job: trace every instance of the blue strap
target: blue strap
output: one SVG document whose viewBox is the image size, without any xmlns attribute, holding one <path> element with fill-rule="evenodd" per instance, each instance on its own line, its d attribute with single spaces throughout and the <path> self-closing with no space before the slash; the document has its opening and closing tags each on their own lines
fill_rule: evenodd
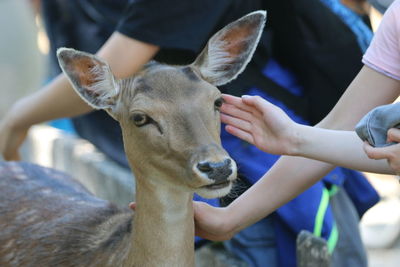
<svg viewBox="0 0 400 267">
<path fill-rule="evenodd" d="M 323 3 L 335 13 L 352 31 L 355 35 L 357 39 L 358 44 L 362 51 L 364 53 L 368 47 L 372 39 L 373 34 L 370 28 L 365 24 L 360 15 L 357 14 L 349 8 L 344 5 L 338 0 L 321 0 L 322 4 Z"/>
</svg>

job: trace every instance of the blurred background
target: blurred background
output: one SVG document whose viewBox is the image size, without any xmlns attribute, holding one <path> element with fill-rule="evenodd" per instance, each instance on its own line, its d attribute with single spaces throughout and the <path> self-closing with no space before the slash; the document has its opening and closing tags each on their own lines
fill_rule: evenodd
<svg viewBox="0 0 400 267">
<path fill-rule="evenodd" d="M 46 56 L 48 52 L 48 44 L 45 33 L 41 28 L 39 16 L 36 16 L 37 1 L 19 0 L 2 0 L 0 3 L 0 31 L 1 35 L 0 42 L 0 91 L 1 95 L 0 100 L 0 117 L 8 109 L 15 100 L 35 90 L 39 89 L 44 79 L 46 60 Z"/>
<path fill-rule="evenodd" d="M 45 83 L 46 65 L 49 47 L 39 14 L 39 1 L 31 0 L 0 0 L 0 31 L 1 35 L 0 50 L 0 118 L 17 99 L 38 89 Z M 395 176 L 367 174 L 369 179 L 377 189 L 382 197 L 382 201 L 368 212 L 362 219 L 361 230 L 364 242 L 368 250 L 370 266 L 375 267 L 390 267 L 399 266 L 400 258 L 400 183 Z M 378 26 L 381 17 L 378 12 L 371 9 L 371 20 L 374 30 Z M 40 148 L 36 151 L 47 151 L 41 147 L 46 145 L 40 134 L 31 140 Z M 36 159 L 44 156 L 39 152 L 33 157 L 24 158 L 47 165 L 47 163 Z"/>
</svg>

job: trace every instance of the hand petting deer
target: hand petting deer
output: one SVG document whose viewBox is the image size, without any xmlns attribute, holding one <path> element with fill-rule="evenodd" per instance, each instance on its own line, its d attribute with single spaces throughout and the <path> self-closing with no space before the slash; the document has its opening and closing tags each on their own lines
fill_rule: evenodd
<svg viewBox="0 0 400 267">
<path fill-rule="evenodd" d="M 115 79 L 107 63 L 93 55 L 65 48 L 59 49 L 58 58 L 63 71 L 68 77 L 77 93 L 94 108 L 106 110 L 112 117 L 119 121 L 122 128 L 125 150 L 136 179 L 136 211 L 121 210 L 108 202 L 94 197 L 77 182 L 60 172 L 28 163 L 0 163 L 0 266 L 185 266 L 194 266 L 194 226 L 192 201 L 193 193 L 209 198 L 221 197 L 229 192 L 236 177 L 236 164 L 221 146 L 219 111 L 222 101 L 220 92 L 215 86 L 222 85 L 234 79 L 245 67 L 253 55 L 265 23 L 265 11 L 256 11 L 228 25 L 213 36 L 195 62 L 186 66 L 173 66 L 151 63 L 135 76 L 120 80 Z"/>
</svg>

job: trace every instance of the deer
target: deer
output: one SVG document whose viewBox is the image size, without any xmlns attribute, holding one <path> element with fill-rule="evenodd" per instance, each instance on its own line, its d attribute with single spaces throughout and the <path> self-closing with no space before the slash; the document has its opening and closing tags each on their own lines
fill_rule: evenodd
<svg viewBox="0 0 400 267">
<path fill-rule="evenodd" d="M 194 193 L 206 198 L 216 198 L 228 194 L 236 178 L 237 165 L 221 145 L 219 109 L 223 103 L 218 86 L 228 83 L 243 71 L 253 54 L 262 33 L 266 18 L 266 11 L 255 11 L 229 24 L 213 35 L 193 63 L 183 66 L 175 66 L 154 62 L 149 63 L 140 71 L 131 77 L 122 79 L 115 78 L 108 64 L 97 56 L 68 48 L 60 48 L 57 52 L 60 65 L 78 95 L 95 109 L 102 109 L 119 122 L 122 129 L 125 152 L 136 181 L 136 210 L 119 208 L 107 201 L 94 196 L 75 180 L 62 172 L 26 162 L 0 162 L 0 266 L 186 266 L 194 266 L 194 218 L 192 201 Z"/>
</svg>

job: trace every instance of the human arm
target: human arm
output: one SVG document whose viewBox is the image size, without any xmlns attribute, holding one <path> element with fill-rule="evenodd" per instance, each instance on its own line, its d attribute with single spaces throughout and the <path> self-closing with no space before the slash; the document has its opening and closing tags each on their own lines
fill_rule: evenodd
<svg viewBox="0 0 400 267">
<path fill-rule="evenodd" d="M 229 132 L 244 140 L 256 146 L 267 153 L 284 155 L 299 156 L 324 161 L 335 165 L 363 171 L 392 174 L 393 172 L 385 160 L 372 160 L 367 157 L 362 148 L 362 142 L 354 131 L 343 131 L 325 129 L 298 124 L 294 122 L 279 108 L 265 100 L 257 96 L 244 96 L 241 98 L 225 95 L 224 98 L 226 102 L 221 111 L 229 112 L 231 116 L 224 114 L 221 115 L 223 122 L 227 123 L 226 127 Z"/>
<path fill-rule="evenodd" d="M 108 61 L 114 74 L 118 77 L 124 77 L 133 74 L 142 64 L 154 56 L 160 47 L 164 48 L 157 55 L 156 59 L 169 64 L 189 64 L 193 53 L 201 50 L 205 42 L 221 21 L 223 15 L 231 5 L 229 1 L 214 1 L 208 0 L 183 2 L 162 0 L 148 1 L 130 1 L 123 10 L 112 8 L 123 13 L 111 12 L 109 17 L 113 23 L 117 21 L 116 27 L 117 31 L 100 51 L 98 55 Z M 91 110 L 88 106 L 77 97 L 64 77 L 60 86 L 49 85 L 50 88 L 59 87 L 57 91 L 50 90 L 55 93 L 55 97 L 50 97 L 51 95 L 46 92 L 36 94 L 33 101 L 28 97 L 25 102 L 17 105 L 11 113 L 10 119 L 5 118 L 6 123 L 0 126 L 0 153 L 6 154 L 8 159 L 15 159 L 18 145 L 33 121 L 39 122 L 56 118 L 78 115 Z M 31 109 L 27 109 L 17 116 L 23 118 L 27 124 L 17 123 L 17 119 L 12 116 L 21 108 L 26 108 L 26 103 L 34 105 Z M 93 3 L 94 8 L 98 6 L 100 12 L 111 3 L 100 3 Z M 104 30 L 108 31 L 108 27 L 99 26 L 100 34 Z M 83 39 L 83 44 L 92 40 Z M 63 101 L 61 101 L 57 94 L 62 95 Z M 74 105 L 73 108 L 67 101 L 71 101 Z M 79 35 L 82 31 L 76 31 Z M 116 40 L 122 41 L 117 44 Z M 115 59 L 111 63 L 111 58 Z M 59 91 L 64 91 L 63 95 Z"/>
<path fill-rule="evenodd" d="M 316 128 L 305 126 L 300 133 L 299 144 L 296 149 L 296 155 L 323 161 L 339 166 L 361 171 L 385 174 L 394 174 L 394 170 L 389 165 L 383 158 L 377 159 L 372 159 L 367 156 L 363 149 L 363 144 L 361 140 L 354 131 L 341 131 Z"/>
<path fill-rule="evenodd" d="M 282 205 L 289 201 L 327 174 L 335 166 L 327 163 L 305 158 L 289 156 L 282 156 L 272 168 L 253 186 L 223 210 L 199 207 L 195 208 L 196 226 L 198 233 L 206 233 L 213 240 L 230 235 L 266 216 Z M 399 84 L 400 76 L 399 65 L 400 53 L 398 43 L 399 43 L 400 29 L 398 16 L 400 7 L 400 1 L 396 1 L 386 13 L 379 29 L 374 38 L 371 46 L 364 57 L 365 65 L 353 81 L 330 113 L 319 123 L 317 127 L 335 130 L 353 130 L 357 122 L 368 112 L 377 106 L 394 102 L 400 92 Z M 209 224 L 205 219 L 209 216 L 215 215 Z M 279 149 L 279 143 L 276 143 L 274 149 Z M 285 134 L 291 133 L 283 128 Z M 282 147 L 287 150 L 287 145 Z"/>
<path fill-rule="evenodd" d="M 375 160 L 386 159 L 390 167 L 394 170 L 397 175 L 400 173 L 400 129 L 394 128 L 388 129 L 387 136 L 388 142 L 393 142 L 398 143 L 389 146 L 381 147 L 374 147 L 366 142 L 364 143 L 363 148 L 368 157 Z"/>
<path fill-rule="evenodd" d="M 221 115 L 222 122 L 228 123 L 226 127 L 227 131 L 255 145 L 259 148 L 268 153 L 285 155 L 300 156 L 323 161 L 336 165 L 363 171 L 392 174 L 393 172 L 385 160 L 372 160 L 367 157 L 362 148 L 362 142 L 355 133 L 354 131 L 341 131 L 325 129 L 298 124 L 293 121 L 279 108 L 265 100 L 256 96 L 244 96 L 240 98 L 227 95 L 224 97 L 225 103 L 221 110 L 222 112 L 227 113 Z M 387 82 L 395 87 L 398 82 L 386 76 L 380 74 L 366 67 L 363 71 L 368 75 L 376 74 L 381 83 Z"/>
<path fill-rule="evenodd" d="M 254 185 L 222 211 L 209 208 L 205 209 L 200 206 L 195 208 L 196 222 L 202 222 L 196 224 L 198 233 L 207 233 L 209 239 L 217 240 L 221 237 L 230 236 L 266 216 L 301 193 L 323 177 L 335 167 L 334 165 L 311 159 L 293 156 L 282 156 L 264 176 Z M 316 127 L 334 130 L 352 130 L 357 122 L 370 110 L 377 106 L 393 102 L 400 93 L 399 82 L 375 71 L 368 67 L 364 66 L 334 108 Z M 205 220 L 206 216 L 212 216 L 213 220 L 209 223 Z M 226 128 L 232 134 L 232 129 Z"/>
<path fill-rule="evenodd" d="M 87 105 L 73 90 L 68 80 L 64 74 L 60 74 L 42 89 L 16 102 L 6 114 L 0 124 L 0 151 L 6 160 L 19 160 L 18 149 L 26 135 L 27 131 L 32 125 L 46 121 L 64 117 L 70 117 L 80 115 L 92 111 L 92 108 Z M 142 65 L 152 58 L 158 51 L 160 47 L 130 38 L 116 32 L 109 39 L 102 47 L 97 54 L 109 63 L 115 76 L 119 78 L 123 78 L 131 75 L 140 69 Z"/>
</svg>

